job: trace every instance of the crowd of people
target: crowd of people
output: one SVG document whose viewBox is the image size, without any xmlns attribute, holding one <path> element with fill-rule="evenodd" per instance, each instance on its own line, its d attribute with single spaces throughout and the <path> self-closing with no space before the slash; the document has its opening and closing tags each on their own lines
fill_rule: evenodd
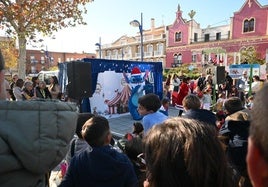
<svg viewBox="0 0 268 187">
<path fill-rule="evenodd" d="M 224 102 L 218 104 L 216 114 L 212 112 L 201 98 L 205 95 L 210 94 L 214 86 L 200 82 L 196 90 L 189 88 L 188 79 L 184 77 L 176 89 L 178 94 L 183 90 L 183 97 L 170 100 L 175 101 L 185 113 L 183 115 L 179 112 L 178 117 L 168 117 L 168 108 L 169 100 L 162 100 L 155 94 L 146 94 L 138 99 L 138 113 L 143 116 L 143 120 L 133 124 L 133 132 L 126 134 L 124 144 L 120 150 L 115 148 L 117 143 L 113 140 L 108 120 L 102 116 L 87 113 L 79 114 L 75 106 L 67 102 L 59 102 L 49 99 L 44 103 L 36 100 L 22 101 L 27 99 L 28 94 L 35 90 L 30 98 L 37 97 L 37 87 L 42 90 L 46 84 L 35 81 L 30 82 L 21 80 L 17 76 L 12 89 L 16 102 L 11 101 L 12 94 L 6 99 L 7 92 L 4 77 L 4 61 L 0 52 L 0 143 L 1 148 L 0 159 L 0 186 L 49 186 L 45 176 L 58 164 L 65 158 L 67 160 L 66 171 L 59 186 L 64 187 L 71 186 L 136 187 L 140 186 L 149 187 L 175 186 L 194 187 L 198 186 L 203 187 L 262 187 L 268 185 L 268 138 L 267 125 L 268 119 L 266 115 L 268 111 L 268 87 L 267 83 L 250 93 L 247 92 L 246 85 L 239 84 L 234 88 L 244 90 L 237 95 L 231 94 L 235 83 L 226 82 L 221 85 L 221 95 L 216 99 Z M 59 94 L 52 91 L 49 85 L 48 90 L 51 98 L 57 98 Z M 255 96 L 248 107 L 248 100 L 251 95 Z M 206 75 L 207 82 L 211 82 L 212 78 Z M 44 89 L 39 95 L 46 97 Z"/>
<path fill-rule="evenodd" d="M 225 100 L 231 97 L 239 97 L 245 107 L 251 108 L 255 93 L 260 89 L 266 80 L 261 80 L 258 75 L 253 75 L 251 79 L 247 70 L 243 70 L 241 77 L 234 79 L 226 72 L 225 73 L 224 80 L 217 80 L 217 82 L 222 82 L 219 84 L 215 83 L 216 80 L 215 75 L 208 71 L 206 73 L 202 72 L 199 77 L 195 80 L 191 80 L 190 78 L 183 75 L 179 76 L 176 73 L 172 75 L 170 73 L 167 77 L 164 86 L 164 97 L 169 99 L 171 102 L 171 104 L 179 109 L 179 116 L 181 116 L 183 111 L 183 106 L 182 101 L 184 97 L 190 94 L 194 94 L 198 96 L 201 102 L 201 108 L 204 109 L 216 112 L 222 111 L 223 104 Z"/>
<path fill-rule="evenodd" d="M 61 92 L 60 87 L 57 76 L 54 76 L 50 77 L 49 81 L 49 85 L 47 85 L 45 81 L 39 80 L 37 76 L 25 79 L 19 78 L 17 74 L 13 74 L 12 77 L 11 81 L 9 83 L 5 78 L 6 86 L 6 98 L 7 100 L 16 101 L 28 100 L 39 99 L 61 99 Z"/>
</svg>

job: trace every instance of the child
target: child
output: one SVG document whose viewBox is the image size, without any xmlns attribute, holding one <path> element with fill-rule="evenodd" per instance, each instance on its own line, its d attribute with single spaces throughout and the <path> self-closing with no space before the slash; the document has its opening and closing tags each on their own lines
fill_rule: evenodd
<svg viewBox="0 0 268 187">
<path fill-rule="evenodd" d="M 133 125 L 133 132 L 132 133 L 134 137 L 140 136 L 138 137 L 142 138 L 143 136 L 143 129 L 144 131 L 143 125 L 139 122 L 134 122 Z"/>
<path fill-rule="evenodd" d="M 221 93 L 220 94 L 219 92 L 217 101 L 216 106 L 216 111 L 222 111 L 223 109 L 224 103 L 226 99 L 226 93 L 224 92 Z"/>
<path fill-rule="evenodd" d="M 224 110 L 219 110 L 221 111 L 217 111 L 216 114 L 216 120 L 217 118 L 216 125 L 218 130 L 220 130 L 222 126 L 225 122 L 225 118 L 226 116 L 224 112 L 222 111 Z"/>
<path fill-rule="evenodd" d="M 143 96 L 138 99 L 138 110 L 139 114 L 143 116 L 142 125 L 143 123 L 144 131 L 145 135 L 149 130 L 153 126 L 157 124 L 161 123 L 167 119 L 168 117 L 162 113 L 158 111 L 161 106 L 161 102 L 159 98 L 156 94 L 150 93 L 148 94 Z"/>
<path fill-rule="evenodd" d="M 169 104 L 169 99 L 167 98 L 163 98 L 161 104 L 162 102 L 162 105 L 159 110 L 161 112 L 167 116 L 168 116 L 168 110 L 169 106 L 170 102 Z"/>
<path fill-rule="evenodd" d="M 208 110 L 210 110 L 210 105 L 211 107 L 212 101 L 211 94 L 212 90 L 208 88 L 207 90 L 206 88 L 203 92 L 202 104 L 203 104 L 202 108 Z"/>
<path fill-rule="evenodd" d="M 253 105 L 254 96 L 252 95 L 248 97 L 248 100 L 246 106 L 250 111 L 252 109 Z"/>
</svg>

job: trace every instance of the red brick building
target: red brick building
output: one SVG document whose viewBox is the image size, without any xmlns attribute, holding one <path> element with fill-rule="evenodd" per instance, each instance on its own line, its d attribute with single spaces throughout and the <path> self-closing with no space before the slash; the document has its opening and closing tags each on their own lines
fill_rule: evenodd
<svg viewBox="0 0 268 187">
<path fill-rule="evenodd" d="M 37 73 L 42 70 L 48 70 L 58 66 L 58 63 L 70 61 L 74 60 L 78 60 L 84 58 L 95 58 L 96 56 L 95 54 L 91 53 L 76 53 L 58 52 L 34 50 L 27 50 L 26 55 L 26 74 L 33 73 Z"/>
<path fill-rule="evenodd" d="M 168 38 L 166 52 L 166 68 L 175 67 L 180 65 L 189 63 L 204 64 L 211 62 L 227 66 L 231 64 L 235 64 L 243 62 L 246 59 L 242 59 L 241 52 L 245 50 L 253 49 L 260 54 L 261 59 L 268 63 L 268 5 L 260 5 L 257 0 L 245 0 L 245 2 L 237 12 L 234 12 L 233 17 L 230 18 L 230 24 L 214 27 L 200 28 L 200 24 L 193 19 L 187 21 L 187 20 L 182 17 L 182 12 L 179 5 L 174 23 L 168 27 Z"/>
</svg>

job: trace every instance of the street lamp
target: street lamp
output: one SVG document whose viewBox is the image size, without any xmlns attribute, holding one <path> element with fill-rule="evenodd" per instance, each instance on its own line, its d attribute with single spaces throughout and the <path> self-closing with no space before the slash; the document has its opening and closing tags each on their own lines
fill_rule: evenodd
<svg viewBox="0 0 268 187">
<path fill-rule="evenodd" d="M 138 27 L 139 29 L 141 40 L 141 48 L 140 46 L 141 52 L 141 61 L 143 61 L 143 16 L 141 12 L 141 22 L 137 21 L 139 20 L 134 20 L 130 22 L 130 26 L 131 25 L 135 27 Z"/>
<path fill-rule="evenodd" d="M 101 58 L 101 52 L 102 54 L 101 47 L 101 38 L 99 38 L 99 43 L 96 43 L 95 46 L 97 46 L 99 49 L 99 58 Z"/>
<path fill-rule="evenodd" d="M 45 51 L 44 49 L 41 49 L 41 53 L 44 53 L 45 55 L 45 60 L 49 70 L 51 64 L 52 58 L 49 53 L 47 44 L 45 47 Z"/>
</svg>

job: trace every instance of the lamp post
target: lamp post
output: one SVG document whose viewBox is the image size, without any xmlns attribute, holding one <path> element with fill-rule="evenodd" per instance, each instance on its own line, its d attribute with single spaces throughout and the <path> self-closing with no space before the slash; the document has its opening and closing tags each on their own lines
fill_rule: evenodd
<svg viewBox="0 0 268 187">
<path fill-rule="evenodd" d="M 101 53 L 102 53 L 101 49 L 102 51 L 101 46 L 101 38 L 99 38 L 99 43 L 96 43 L 95 46 L 98 46 L 99 50 L 99 58 L 101 58 Z"/>
<path fill-rule="evenodd" d="M 46 44 L 45 49 L 46 50 L 42 49 L 41 48 L 41 53 L 44 53 L 45 55 L 45 61 L 48 67 L 49 70 L 50 68 L 51 62 L 51 58 L 49 54 L 48 47 Z"/>
<path fill-rule="evenodd" d="M 141 53 L 141 61 L 143 61 L 143 16 L 141 12 L 141 22 L 137 21 L 139 20 L 134 20 L 130 22 L 130 26 L 131 25 L 135 27 L 138 27 L 139 29 L 141 40 L 141 47 L 140 45 Z"/>
</svg>

